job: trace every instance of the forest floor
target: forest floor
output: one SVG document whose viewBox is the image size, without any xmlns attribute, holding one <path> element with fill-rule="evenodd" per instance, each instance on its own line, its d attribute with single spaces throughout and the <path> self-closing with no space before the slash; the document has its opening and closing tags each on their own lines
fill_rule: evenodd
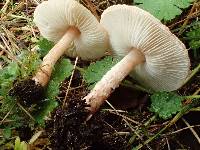
<svg viewBox="0 0 200 150">
<path fill-rule="evenodd" d="M 11 107 L 3 108 L 4 98 L 0 94 L 0 149 L 14 149 L 17 136 L 21 141 L 25 141 L 28 149 L 35 150 L 40 150 L 52 149 L 62 150 L 66 149 L 73 150 L 93 150 L 118 150 L 141 149 L 151 149 L 155 150 L 166 149 L 170 150 L 177 149 L 187 149 L 196 150 L 200 149 L 200 107 L 199 103 L 193 105 L 193 100 L 187 99 L 182 102 L 183 106 L 187 106 L 176 114 L 173 114 L 171 118 L 165 119 L 158 118 L 149 108 L 151 107 L 151 97 L 152 93 L 121 84 L 110 96 L 106 102 L 100 109 L 89 121 L 85 122 L 86 117 L 88 113 L 84 101 L 80 100 L 90 91 L 79 68 L 84 68 L 95 62 L 90 62 L 79 59 L 69 58 L 75 69 L 61 84 L 59 90 L 59 94 L 56 98 L 58 105 L 45 118 L 45 124 L 34 123 L 35 119 L 31 112 L 34 108 L 31 106 L 27 107 L 24 103 L 18 102 Z M 2 70 L 12 61 L 17 62 L 17 56 L 24 50 L 33 52 L 37 50 L 38 46 L 38 42 L 41 38 L 40 32 L 33 22 L 33 14 L 36 7 L 42 1 L 38 0 L 3 0 L 0 4 L 1 11 L 0 26 L 0 69 Z M 195 95 L 199 95 L 200 91 L 200 59 L 199 51 L 194 51 L 190 49 L 189 42 L 184 38 L 193 22 L 197 22 L 200 11 L 200 2 L 195 2 L 191 6 L 184 10 L 182 14 L 174 19 L 165 23 L 173 33 L 180 38 L 189 50 L 189 55 L 191 62 L 191 70 L 197 69 L 185 85 L 176 91 L 177 94 L 182 96 Z M 81 0 L 81 3 L 91 11 L 99 21 L 102 12 L 108 7 L 115 4 L 124 4 L 133 5 L 131 0 Z M 17 120 L 15 114 L 19 111 L 14 112 L 12 107 L 19 107 L 20 111 L 25 116 Z M 63 102 L 66 98 L 68 102 L 67 107 L 62 107 Z M 132 83 L 136 83 L 129 76 L 125 79 Z M 3 82 L 0 77 L 0 83 L 2 87 Z M 16 80 L 13 80 L 13 87 Z M 11 124 L 16 121 L 16 124 Z"/>
</svg>

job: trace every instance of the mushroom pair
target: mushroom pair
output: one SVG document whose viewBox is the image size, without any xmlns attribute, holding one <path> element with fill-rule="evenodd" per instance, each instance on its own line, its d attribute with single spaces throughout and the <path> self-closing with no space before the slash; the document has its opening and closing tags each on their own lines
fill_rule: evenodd
<svg viewBox="0 0 200 150">
<path fill-rule="evenodd" d="M 112 49 L 116 55 L 123 57 L 121 61 L 111 68 L 95 86 L 89 94 L 84 98 L 91 107 L 87 108 L 93 113 L 96 112 L 101 105 L 108 97 L 114 89 L 118 87 L 121 81 L 129 74 L 144 86 L 151 89 L 155 91 L 172 91 L 180 88 L 188 74 L 189 70 L 190 63 L 187 50 L 184 45 L 175 35 L 170 32 L 168 28 L 164 25 L 157 19 L 149 13 L 141 9 L 134 6 L 120 5 L 115 5 L 106 9 L 103 13 L 101 17 L 100 23 L 107 31 L 109 36 L 110 42 Z"/>
<path fill-rule="evenodd" d="M 74 0 L 61 0 L 57 1 L 53 0 L 49 0 L 44 2 L 37 7 L 34 14 L 34 21 L 38 27 L 42 35 L 46 38 L 57 43 L 44 58 L 43 62 L 40 69 L 32 79 L 38 84 L 45 86 L 48 82 L 54 65 L 59 58 L 65 53 L 70 56 L 78 56 L 84 59 L 92 59 L 100 57 L 104 55 L 104 52 L 109 48 L 107 33 L 109 34 L 110 45 L 115 53 L 124 58 L 109 71 L 104 76 L 95 86 L 93 90 L 84 98 L 91 107 L 88 108 L 93 114 L 107 98 L 114 89 L 118 87 L 121 81 L 129 74 L 143 85 L 156 91 L 160 90 L 169 91 L 178 89 L 183 83 L 188 74 L 190 64 L 187 51 L 184 45 L 176 36 L 171 33 L 167 27 L 163 25 L 160 21 L 147 12 L 134 6 L 120 5 L 111 6 L 105 10 L 99 23 L 93 15 L 84 7 Z"/>
<path fill-rule="evenodd" d="M 37 27 L 39 28 L 41 35 L 47 39 L 56 43 L 55 45 L 48 53 L 43 59 L 43 61 L 39 69 L 36 74 L 31 80 L 31 82 L 26 82 L 28 81 L 21 82 L 15 86 L 17 88 L 21 86 L 23 91 L 17 93 L 29 92 L 30 97 L 28 99 L 34 99 L 35 93 L 42 93 L 43 89 L 47 84 L 49 80 L 54 66 L 57 61 L 64 53 L 69 56 L 74 57 L 78 56 L 84 60 L 95 59 L 103 56 L 105 52 L 109 46 L 107 33 L 94 16 L 90 11 L 76 1 L 74 0 L 47 0 L 49 1 L 44 1 L 36 7 L 34 14 L 34 21 Z M 31 85 L 27 85 L 26 83 L 31 83 Z M 16 93 L 12 95 L 18 96 Z M 19 98 L 24 97 L 19 95 Z M 33 96 L 30 95 L 33 94 Z"/>
</svg>

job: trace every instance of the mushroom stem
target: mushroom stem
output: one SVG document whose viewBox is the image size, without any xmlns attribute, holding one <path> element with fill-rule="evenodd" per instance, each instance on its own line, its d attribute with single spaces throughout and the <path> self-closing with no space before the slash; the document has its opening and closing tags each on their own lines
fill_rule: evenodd
<svg viewBox="0 0 200 150">
<path fill-rule="evenodd" d="M 53 67 L 57 61 L 65 52 L 69 46 L 72 41 L 80 35 L 80 31 L 76 28 L 74 27 L 70 27 L 63 36 L 48 53 L 43 59 L 43 61 L 40 68 L 37 72 L 35 76 L 32 79 L 36 81 L 37 84 L 41 84 L 43 86 L 47 85 L 48 82 L 50 78 L 52 71 Z"/>
<path fill-rule="evenodd" d="M 87 101 L 85 102 L 91 106 L 88 109 L 92 112 L 90 113 L 95 113 L 103 103 L 109 96 L 115 88 L 117 88 L 123 79 L 132 71 L 135 66 L 144 62 L 145 60 L 145 58 L 143 54 L 138 50 L 134 48 L 124 57 L 124 58 L 107 72 L 99 82 L 97 82 L 97 83 L 90 93 L 85 97 L 83 99 Z"/>
</svg>

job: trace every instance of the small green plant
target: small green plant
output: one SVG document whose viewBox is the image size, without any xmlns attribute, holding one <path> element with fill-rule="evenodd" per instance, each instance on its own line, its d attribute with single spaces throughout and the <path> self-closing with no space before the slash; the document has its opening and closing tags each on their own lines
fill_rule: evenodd
<svg viewBox="0 0 200 150">
<path fill-rule="evenodd" d="M 41 124 L 39 125 L 44 125 L 44 120 L 45 116 L 47 116 L 52 110 L 58 106 L 58 102 L 56 101 L 56 97 L 59 93 L 59 88 L 62 81 L 64 81 L 64 79 L 69 77 L 70 76 L 73 69 L 73 65 L 71 63 L 69 59 L 61 59 L 60 61 L 56 63 L 51 79 L 46 90 L 46 99 L 38 104 L 38 107 L 36 111 L 32 113 L 37 123 Z"/>
<path fill-rule="evenodd" d="M 191 48 L 194 49 L 199 49 L 200 47 L 200 28 L 196 28 L 198 29 L 191 30 L 191 31 L 187 33 L 187 37 L 189 41 L 190 39 L 190 42 L 189 43 Z"/>
<path fill-rule="evenodd" d="M 174 19 L 176 16 L 181 14 L 182 13 L 182 9 L 184 9 L 190 6 L 191 2 L 195 1 L 193 0 L 134 0 L 135 4 L 136 4 L 141 8 L 149 12 L 156 17 L 161 20 L 169 21 L 170 20 Z"/>
<path fill-rule="evenodd" d="M 181 110 L 182 106 L 182 100 L 185 98 L 180 96 L 175 93 L 171 92 L 156 92 L 158 93 L 154 93 L 151 97 L 151 105 L 150 110 L 159 116 L 160 118 L 164 119 L 168 119 L 173 116 L 172 115 L 177 113 L 177 112 Z"/>
<path fill-rule="evenodd" d="M 46 93 L 46 97 L 50 99 L 55 98 L 59 93 L 59 88 L 60 84 L 64 79 L 69 77 L 70 76 L 73 69 L 73 65 L 71 63 L 69 59 L 63 59 L 61 60 L 56 64 L 53 72 L 52 75 L 51 79 L 48 85 Z"/>
<path fill-rule="evenodd" d="M 101 60 L 91 64 L 83 73 L 83 77 L 87 84 L 91 86 L 90 88 L 94 86 L 103 76 L 106 72 L 110 70 L 112 67 L 113 66 L 119 61 L 119 59 L 111 57 L 112 56 L 108 56 Z"/>
<path fill-rule="evenodd" d="M 39 48 L 39 52 L 42 58 L 43 57 L 48 53 L 48 52 L 54 45 L 54 43 L 50 41 L 48 41 L 48 40 L 44 38 L 40 38 L 40 39 L 37 43 L 37 44 Z"/>
<path fill-rule="evenodd" d="M 1 103 L 0 110 L 1 121 L 5 115 L 8 118 L 5 118 L 13 121 L 6 127 L 18 127 L 22 125 L 23 123 L 23 119 L 24 121 L 28 118 L 24 117 L 24 112 L 18 107 L 16 99 L 12 97 L 8 94 L 13 85 L 16 80 L 20 80 L 24 78 L 28 78 L 31 74 L 35 72 L 35 71 L 39 65 L 40 61 L 38 53 L 29 51 L 24 51 L 17 56 L 16 57 L 16 61 L 13 60 L 7 61 L 7 65 L 2 69 L 0 71 L 0 93 L 1 99 L 0 98 Z M 2 129 L 3 128 L 5 126 L 1 125 Z"/>
<path fill-rule="evenodd" d="M 49 113 L 53 111 L 58 105 L 58 102 L 54 99 L 46 99 L 42 101 L 36 106 L 37 108 L 36 110 L 32 112 L 33 118 L 34 116 L 35 122 L 37 122 L 39 125 L 44 126 L 45 124 L 45 117 L 49 115 Z"/>
<path fill-rule="evenodd" d="M 10 62 L 7 66 L 0 70 L 0 95 L 4 97 L 6 97 L 8 92 L 10 89 L 12 85 L 12 83 L 20 74 L 20 70 L 19 72 L 20 68 L 19 65 L 15 62 Z"/>
<path fill-rule="evenodd" d="M 9 139 L 11 136 L 11 128 L 7 127 L 6 126 L 3 130 L 3 136 L 5 139 Z"/>
<path fill-rule="evenodd" d="M 199 58 L 200 56 L 200 21 L 195 24 L 197 25 L 195 25 L 191 28 L 189 32 L 186 33 L 186 37 L 185 38 L 189 43 L 190 48 L 194 51 L 194 58 Z"/>
<path fill-rule="evenodd" d="M 41 62 L 40 58 L 40 54 L 38 52 L 22 51 L 20 55 L 17 56 L 18 58 L 21 62 L 19 65 L 20 66 L 19 70 L 20 72 L 20 76 L 17 77 L 20 79 L 28 78 L 31 75 L 35 73 L 36 70 L 39 66 Z"/>
<path fill-rule="evenodd" d="M 8 116 L 5 118 L 13 121 L 9 125 L 10 128 L 20 127 L 23 123 L 23 121 L 27 121 L 27 115 L 24 115 L 25 112 L 18 106 L 18 102 L 16 98 L 11 97 L 8 93 L 13 86 L 15 81 L 24 79 L 29 78 L 33 75 L 38 68 L 41 62 L 41 58 L 50 50 L 53 45 L 53 43 L 47 40 L 42 38 L 38 43 L 39 48 L 39 52 L 41 52 L 41 54 L 37 52 L 26 51 L 22 51 L 19 55 L 16 56 L 16 61 L 12 60 L 4 59 L 7 61 L 7 65 L 2 69 L 0 71 L 0 92 L 1 100 L 0 98 L 1 103 L 0 110 L 0 119 L 2 120 L 4 116 Z M 44 126 L 44 119 L 58 104 L 55 98 L 59 93 L 59 87 L 61 82 L 66 78 L 70 76 L 73 69 L 73 65 L 71 63 L 69 59 L 61 59 L 56 65 L 52 74 L 51 80 L 47 87 L 46 94 L 46 99 L 30 107 L 34 108 L 33 111 L 28 112 L 34 117 L 34 120 L 38 123 Z M 5 127 L 1 125 L 2 129 Z M 29 109 L 28 107 L 24 109 Z M 32 122 L 31 120 L 28 124 Z"/>
<path fill-rule="evenodd" d="M 15 141 L 14 150 L 28 150 L 28 146 L 27 145 L 24 141 L 20 141 L 20 139 L 18 136 Z"/>
</svg>

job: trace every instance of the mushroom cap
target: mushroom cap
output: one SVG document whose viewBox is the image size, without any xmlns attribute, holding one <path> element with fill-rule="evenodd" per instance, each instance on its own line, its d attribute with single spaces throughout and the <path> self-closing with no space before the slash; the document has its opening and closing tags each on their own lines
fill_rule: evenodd
<svg viewBox="0 0 200 150">
<path fill-rule="evenodd" d="M 100 22 L 104 27 L 107 31 L 110 38 L 110 44 L 114 52 L 119 56 L 125 56 L 130 50 L 134 50 L 134 48 L 141 51 L 144 55 L 146 59 L 144 63 L 137 65 L 130 74 L 130 76 L 137 80 L 141 84 L 146 87 L 156 91 L 172 91 L 177 89 L 181 87 L 189 73 L 190 61 L 188 56 L 188 52 L 184 45 L 175 35 L 170 32 L 170 30 L 157 19 L 149 13 L 135 6 L 119 5 L 115 5 L 106 9 L 102 15 Z"/>
<path fill-rule="evenodd" d="M 44 1 L 36 7 L 34 14 L 34 21 L 36 25 L 39 29 L 43 37 L 49 40 L 54 42 L 58 42 L 65 33 L 69 27 L 76 27 L 80 31 L 80 35 L 72 42 L 70 47 L 67 49 L 66 54 L 71 57 L 75 57 L 78 56 L 85 60 L 98 58 L 104 55 L 105 52 L 108 48 L 108 38 L 107 33 L 90 11 L 80 4 L 74 0 L 47 0 L 49 1 Z"/>
</svg>

